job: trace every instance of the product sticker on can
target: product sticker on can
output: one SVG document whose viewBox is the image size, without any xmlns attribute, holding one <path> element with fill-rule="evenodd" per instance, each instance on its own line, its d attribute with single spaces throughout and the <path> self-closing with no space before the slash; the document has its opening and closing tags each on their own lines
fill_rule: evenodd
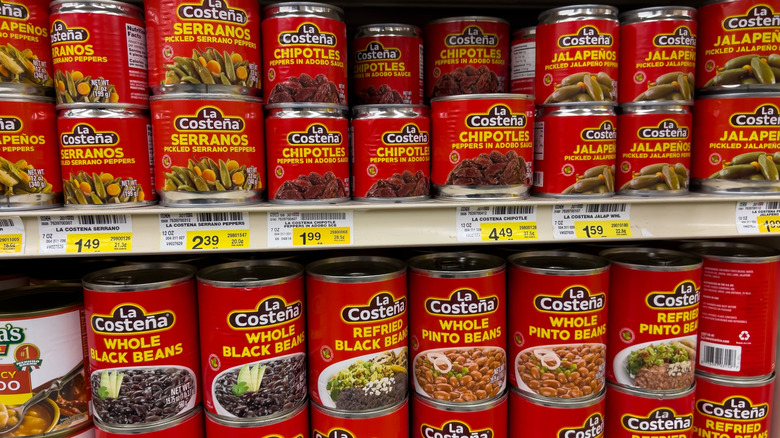
<svg viewBox="0 0 780 438">
<path fill-rule="evenodd" d="M 694 423 L 694 430 L 695 436 L 718 436 L 723 431 L 732 431 L 736 434 L 747 437 L 769 437 L 771 413 L 774 389 L 774 375 L 767 378 L 747 381 L 740 381 L 712 376 L 696 375 L 696 395 Z"/>
<path fill-rule="evenodd" d="M 604 436 L 610 438 L 630 438 L 643 437 L 650 433 L 654 436 L 662 436 L 680 438 L 693 438 L 694 396 L 695 388 L 693 384 L 688 388 L 672 392 L 655 394 L 623 388 L 608 383 L 606 397 L 606 427 Z"/>
<path fill-rule="evenodd" d="M 511 93 L 534 95 L 536 43 L 536 27 L 526 27 L 518 30 L 514 32 L 511 47 L 511 71 L 510 75 L 511 79 L 510 88 Z"/>
<path fill-rule="evenodd" d="M 456 409 L 449 405 L 445 405 L 429 399 L 414 395 L 411 400 L 412 410 L 411 438 L 448 437 L 469 437 L 473 436 L 497 438 L 510 437 L 507 433 L 508 421 L 508 397 L 505 393 L 501 398 L 465 406 L 460 406 Z"/>
<path fill-rule="evenodd" d="M 375 410 L 365 414 L 358 414 L 346 415 L 320 406 L 315 403 L 311 403 L 311 438 L 340 438 L 344 437 L 359 438 L 392 438 L 409 436 L 409 410 L 408 401 L 404 400 L 400 404 L 380 410 Z"/>
<path fill-rule="evenodd" d="M 305 401 L 288 414 L 280 417 L 274 416 L 261 422 L 229 421 L 207 412 L 205 420 L 205 432 L 207 437 L 255 438 L 259 437 L 268 438 L 309 438 L 309 402 Z"/>
<path fill-rule="evenodd" d="M 8 83 L 49 87 L 53 85 L 52 74 L 52 67 L 51 44 L 49 33 L 49 0 L 17 0 L 11 1 L 5 0 L 0 8 L 0 58 L 4 67 L 0 74 L 0 83 Z"/>
<path fill-rule="evenodd" d="M 605 389 L 597 397 L 587 400 L 579 399 L 574 401 L 562 399 L 541 400 L 522 393 L 515 388 L 511 388 L 509 392 L 509 437 L 525 436 L 537 438 L 558 438 L 579 437 L 600 438 L 604 437 L 605 423 Z M 548 421 L 539 421 L 540 418 L 551 419 Z"/>
</svg>

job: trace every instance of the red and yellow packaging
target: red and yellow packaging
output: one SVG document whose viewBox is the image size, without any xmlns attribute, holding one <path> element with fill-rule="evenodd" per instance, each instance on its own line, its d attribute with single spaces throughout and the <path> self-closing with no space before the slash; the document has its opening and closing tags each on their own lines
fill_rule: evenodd
<svg viewBox="0 0 780 438">
<path fill-rule="evenodd" d="M 0 52 L 6 61 L 15 67 L 16 72 L 10 72 L 6 67 L 0 74 L 0 83 L 11 83 L 23 86 L 32 85 L 51 87 L 53 83 L 51 44 L 49 33 L 49 0 L 5 0 L 0 8 Z"/>
<path fill-rule="evenodd" d="M 125 107 L 148 108 L 146 35 L 143 10 L 137 6 L 117 1 L 95 0 L 80 1 L 68 0 L 57 0 L 51 5 L 50 28 L 54 69 L 54 79 L 58 108 L 71 108 L 81 106 L 111 106 L 117 104 Z"/>
<path fill-rule="evenodd" d="M 198 407 L 185 414 L 182 416 L 150 425 L 141 425 L 137 427 L 127 428 L 129 427 L 114 426 L 95 421 L 94 438 L 127 438 L 142 435 L 149 438 L 204 438 L 204 414 L 202 408 Z M 89 435 L 84 437 L 85 438 L 93 436 Z"/>
<path fill-rule="evenodd" d="M 606 395 L 606 425 L 604 437 L 613 438 L 632 438 L 648 436 L 659 437 L 694 438 L 693 426 L 695 394 L 695 384 L 679 391 L 660 393 L 639 391 L 608 384 Z"/>
<path fill-rule="evenodd" d="M 696 408 L 694 418 L 694 430 L 695 436 L 716 436 L 728 434 L 728 436 L 765 437 L 769 436 L 774 388 L 774 375 L 758 380 L 738 380 L 722 378 L 715 376 L 696 375 Z"/>
<path fill-rule="evenodd" d="M 336 411 L 321 407 L 315 403 L 311 403 L 311 438 L 332 438 L 336 437 L 365 438 L 392 438 L 409 436 L 409 412 L 408 399 L 399 404 L 381 410 L 377 410 L 364 414 L 352 414 L 345 416 Z"/>
<path fill-rule="evenodd" d="M 448 437 L 469 437 L 474 436 L 498 438 L 508 438 L 507 430 L 508 426 L 508 397 L 505 393 L 501 398 L 472 405 L 458 407 L 462 409 L 454 410 L 449 406 L 416 395 L 412 395 L 412 411 L 411 438 Z"/>
<path fill-rule="evenodd" d="M 219 438 L 223 437 L 240 438 L 309 438 L 309 406 L 306 400 L 302 404 L 288 414 L 281 417 L 275 417 L 259 422 L 235 421 L 227 421 L 223 418 L 217 417 L 209 413 L 206 414 L 205 423 L 205 433 L 207 438 Z"/>
<path fill-rule="evenodd" d="M 605 390 L 601 392 L 598 397 L 592 399 L 571 401 L 547 399 L 543 401 L 523 393 L 512 387 L 509 392 L 509 436 L 513 437 L 524 436 L 539 438 L 566 438 L 577 437 L 600 438 L 605 437 Z M 543 417 L 546 421 L 540 421 Z"/>
</svg>

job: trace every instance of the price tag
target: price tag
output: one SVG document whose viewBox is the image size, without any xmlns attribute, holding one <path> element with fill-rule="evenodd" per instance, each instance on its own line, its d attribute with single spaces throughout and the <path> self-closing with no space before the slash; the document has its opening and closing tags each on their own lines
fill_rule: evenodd
<svg viewBox="0 0 780 438">
<path fill-rule="evenodd" d="M 460 207 L 456 210 L 457 238 L 459 242 L 520 241 L 538 239 L 536 216 L 536 207 L 532 205 L 519 205 L 517 206 L 498 206 Z"/>
<path fill-rule="evenodd" d="M 553 234 L 555 239 L 582 239 L 631 237 L 630 220 L 630 204 L 574 204 L 572 205 L 555 205 L 553 209 Z"/>
<path fill-rule="evenodd" d="M 39 253 L 58 254 L 75 253 L 128 252 L 132 250 L 132 220 L 130 215 L 53 215 L 39 217 Z"/>
<path fill-rule="evenodd" d="M 7 254 L 16 254 L 23 253 L 25 249 L 25 234 L 23 220 L 17 216 L 6 217 L 0 218 L 0 253 Z"/>
<path fill-rule="evenodd" d="M 353 214 L 352 210 L 339 212 L 268 212 L 268 246 L 277 248 L 288 247 L 300 247 L 326 245 L 352 245 Z"/>
<path fill-rule="evenodd" d="M 199 213 L 165 213 L 159 215 L 160 233 L 160 250 L 166 251 L 181 250 L 206 250 L 219 249 L 226 250 L 233 249 L 248 248 L 250 233 L 248 212 L 203 212 Z"/>
<path fill-rule="evenodd" d="M 737 202 L 736 211 L 736 223 L 739 234 L 751 234 L 780 233 L 780 202 L 752 201 L 754 202 Z"/>
</svg>

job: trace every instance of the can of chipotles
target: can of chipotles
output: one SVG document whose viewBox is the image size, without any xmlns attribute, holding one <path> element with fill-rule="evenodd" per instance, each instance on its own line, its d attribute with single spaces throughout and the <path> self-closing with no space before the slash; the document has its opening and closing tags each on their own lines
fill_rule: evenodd
<svg viewBox="0 0 780 438">
<path fill-rule="evenodd" d="M 763 194 L 780 189 L 780 118 L 780 93 L 733 93 L 708 95 L 697 98 L 692 127 L 697 134 L 693 139 L 692 184 L 695 190 L 707 193 L 730 194 Z"/>
<path fill-rule="evenodd" d="M 614 110 L 614 104 L 586 103 L 567 103 L 558 105 L 547 105 L 538 108 L 535 128 L 533 189 L 535 194 L 540 196 L 599 197 L 613 196 L 616 190 L 614 181 L 617 145 L 617 117 Z"/>
<path fill-rule="evenodd" d="M 168 263 L 116 267 L 94 272 L 83 278 L 86 319 L 86 334 L 89 351 L 89 367 L 93 409 L 97 425 L 108 432 L 141 433 L 150 428 L 179 426 L 199 403 L 201 398 L 195 281 L 195 268 L 188 265 Z"/>
<path fill-rule="evenodd" d="M 205 432 L 207 437 L 216 438 L 224 437 L 239 438 L 255 438 L 259 437 L 278 438 L 309 438 L 309 408 L 308 401 L 304 400 L 287 413 L 282 415 L 254 421 L 243 421 L 239 419 L 230 420 L 206 412 L 205 419 Z"/>
<path fill-rule="evenodd" d="M 90 207 L 96 205 L 123 207 L 148 205 L 156 202 L 157 195 L 154 189 L 152 170 L 153 159 L 151 123 L 147 112 L 135 109 L 96 109 L 81 108 L 60 111 L 58 122 L 60 159 L 66 207 Z"/>
<path fill-rule="evenodd" d="M 482 94 L 444 97 L 435 99 L 431 102 L 432 156 L 431 182 L 436 196 L 444 198 L 502 198 L 506 197 L 523 198 L 528 197 L 533 166 L 532 152 L 533 148 L 534 104 L 531 96 L 514 94 Z"/>
<path fill-rule="evenodd" d="M 689 107 L 677 105 L 638 103 L 622 105 L 617 119 L 620 130 L 617 137 L 617 171 L 615 176 L 616 182 L 620 194 L 647 196 L 669 196 L 688 194 L 691 155 L 692 114 Z"/>
<path fill-rule="evenodd" d="M 620 43 L 619 58 L 622 63 L 619 73 L 618 101 L 622 103 L 644 101 L 677 101 L 677 103 L 691 105 L 693 101 L 694 75 L 696 59 L 696 12 L 694 8 L 679 6 L 662 6 L 634 10 L 620 14 Z"/>
<path fill-rule="evenodd" d="M 239 424 L 258 425 L 267 418 L 285 416 L 305 402 L 307 390 L 305 355 L 305 322 L 303 308 L 303 266 L 295 263 L 277 260 L 257 260 L 213 265 L 198 272 L 198 297 L 201 362 L 203 369 L 203 398 L 207 413 L 214 415 L 217 422 L 225 421 L 226 426 L 240 418 Z"/>
<path fill-rule="evenodd" d="M 608 102 L 617 100 L 618 58 L 618 9 L 612 6 L 587 4 L 550 9 L 541 13 L 536 31 L 537 39 L 535 87 L 536 104 L 558 104 L 567 101 L 587 101 Z"/>
<path fill-rule="evenodd" d="M 27 96 L 19 94 L 5 94 L 0 97 L 0 210 L 23 210 L 55 207 L 62 204 L 62 189 L 60 163 L 57 153 L 56 111 L 53 99 L 45 97 Z"/>
<path fill-rule="evenodd" d="M 780 77 L 775 73 L 780 66 L 780 51 L 777 44 L 776 36 L 780 29 L 780 24 L 776 18 L 780 11 L 776 3 L 756 0 L 718 0 L 708 2 L 698 9 L 698 22 L 702 23 L 697 43 L 696 88 L 704 90 L 717 90 L 776 89 L 775 83 Z"/>
<path fill-rule="evenodd" d="M 386 409 L 391 406 L 396 406 L 407 398 L 408 377 L 406 265 L 402 261 L 390 258 L 367 256 L 348 256 L 323 259 L 306 265 L 307 319 L 309 355 L 309 394 L 313 401 L 325 409 L 340 412 L 357 412 Z M 312 420 L 314 428 L 322 427 Z M 375 426 L 373 430 L 384 430 Z"/>
<path fill-rule="evenodd" d="M 221 206 L 259 202 L 264 191 L 265 179 L 264 147 L 262 105 L 259 98 L 224 94 L 209 94 L 193 93 L 161 95 L 151 97 L 152 124 L 154 136 L 155 182 L 161 203 L 166 206 L 217 205 Z"/>
<path fill-rule="evenodd" d="M 694 432 L 701 436 L 720 436 L 724 430 L 747 437 L 767 437 L 770 429 L 771 415 L 775 378 L 774 374 L 760 379 L 738 380 L 716 376 L 696 374 L 696 409 L 694 419 Z"/>
<path fill-rule="evenodd" d="M 314 402 L 311 403 L 311 438 L 340 438 L 344 437 L 359 438 L 392 438 L 409 436 L 409 413 L 408 398 L 397 404 L 389 407 L 358 413 L 345 413 L 323 407 Z"/>
<path fill-rule="evenodd" d="M 153 424 L 127 425 L 117 425 L 104 423 L 96 419 L 95 422 L 95 430 L 94 434 L 95 438 L 119 438 L 136 437 L 141 434 L 146 438 L 204 438 L 204 417 L 203 410 L 198 406 L 187 413 L 177 417 L 167 419 Z"/>
<path fill-rule="evenodd" d="M 422 105 L 411 106 L 401 105 L 362 105 L 353 107 L 353 117 L 351 121 L 351 136 L 353 191 L 355 199 L 366 201 L 414 201 L 428 198 L 430 191 L 430 121 L 427 107 Z"/>
<path fill-rule="evenodd" d="M 349 131 L 346 115 L 347 107 L 320 103 L 296 104 L 268 104 L 265 122 L 269 184 L 268 198 L 271 203 L 331 203 L 348 201 L 350 194 L 350 173 L 348 143 Z"/>
<path fill-rule="evenodd" d="M 512 387 L 509 392 L 509 436 L 514 437 L 525 436 L 537 438 L 577 438 L 581 437 L 596 438 L 604 438 L 605 420 L 605 388 L 597 397 L 589 399 L 541 399 L 532 397 Z M 543 417 L 547 421 L 540 421 Z"/>
<path fill-rule="evenodd" d="M 261 28 L 263 39 L 263 81 L 264 103 L 269 104 L 296 102 L 316 102 L 347 105 L 347 52 L 346 25 L 343 20 L 343 9 L 322 3 L 306 2 L 273 3 L 264 7 Z"/>
<path fill-rule="evenodd" d="M 511 46 L 511 72 L 510 93 L 534 95 L 536 36 L 536 27 L 527 27 L 514 31 Z"/>
<path fill-rule="evenodd" d="M 53 86 L 52 71 L 51 42 L 49 35 L 49 8 L 50 0 L 16 0 L 12 1 L 4 1 L 0 9 L 0 57 L 3 67 L 0 71 L 0 89 L 6 90 L 11 93 L 36 94 L 48 94 L 50 89 L 36 87 L 49 87 Z"/>
<path fill-rule="evenodd" d="M 146 0 L 144 5 L 147 25 L 148 65 L 148 85 L 155 94 L 190 91 L 194 89 L 204 92 L 234 92 L 238 94 L 258 94 L 260 86 L 259 67 L 261 59 L 260 50 L 260 6 L 258 0 Z"/>
<path fill-rule="evenodd" d="M 464 405 L 497 398 L 503 394 L 507 381 L 506 340 L 506 272 L 504 258 L 486 254 L 462 252 L 458 253 L 438 253 L 417 256 L 408 260 L 410 268 L 409 283 L 411 314 L 411 345 L 413 356 L 413 389 L 422 397 L 451 405 Z"/>
<path fill-rule="evenodd" d="M 604 436 L 610 438 L 635 438 L 650 433 L 654 436 L 662 436 L 680 438 L 693 438 L 693 424 L 695 396 L 695 383 L 678 391 L 650 392 L 618 386 L 610 383 L 607 385 L 606 402 L 606 427 Z"/>
<path fill-rule="evenodd" d="M 704 260 L 702 278 L 697 371 L 737 378 L 760 378 L 774 373 L 778 322 L 777 308 L 780 301 L 780 254 L 772 248 L 749 244 L 727 242 L 698 242 L 683 245 L 680 249 L 700 255 Z"/>
<path fill-rule="evenodd" d="M 55 90 L 58 109 L 85 107 L 121 107 L 148 108 L 147 67 L 146 37 L 143 8 L 115 0 L 55 0 L 51 5 L 50 21 Z"/>
<path fill-rule="evenodd" d="M 466 94 L 506 93 L 508 87 L 510 58 L 509 53 L 510 27 L 508 22 L 499 18 L 479 16 L 466 16 L 440 19 L 425 25 L 425 97 L 429 99 L 447 96 Z"/>
<path fill-rule="evenodd" d="M 466 405 L 454 406 L 450 404 L 443 404 L 414 394 L 412 398 L 412 421 L 410 438 L 453 437 L 478 437 L 507 438 L 508 417 L 507 416 L 508 410 L 507 393 L 497 399 Z"/>
<path fill-rule="evenodd" d="M 607 358 L 606 376 L 608 380 L 623 387 L 636 388 L 646 393 L 662 391 L 680 391 L 693 384 L 696 359 L 696 338 L 699 309 L 702 259 L 692 254 L 672 250 L 649 248 L 616 248 L 603 251 L 599 254 L 611 261 L 610 276 L 610 307 L 620 311 L 610 312 L 608 321 Z"/>
<path fill-rule="evenodd" d="M 400 24 L 374 24 L 358 27 L 352 43 L 352 76 L 357 104 L 396 104 L 419 105 L 423 103 L 423 62 L 423 43 L 421 29 L 415 26 Z"/>
<path fill-rule="evenodd" d="M 509 256 L 508 307 L 516 310 L 509 322 L 509 354 L 510 360 L 509 375 L 510 383 L 533 398 L 587 399 L 599 397 L 605 385 L 607 302 L 609 287 L 609 261 L 600 257 L 578 253 L 558 251 L 531 251 Z"/>
</svg>

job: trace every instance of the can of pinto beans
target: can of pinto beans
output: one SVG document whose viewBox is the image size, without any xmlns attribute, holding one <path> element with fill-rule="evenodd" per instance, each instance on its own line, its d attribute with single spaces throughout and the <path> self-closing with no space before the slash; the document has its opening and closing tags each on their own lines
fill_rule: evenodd
<svg viewBox="0 0 780 438">
<path fill-rule="evenodd" d="M 239 419 L 229 420 L 206 412 L 205 421 L 205 433 L 207 438 L 218 438 L 222 437 L 241 438 L 271 437 L 278 438 L 299 438 L 308 437 L 309 429 L 309 403 L 305 400 L 287 413 L 280 416 L 274 416 L 258 421 L 243 421 Z"/>
<path fill-rule="evenodd" d="M 645 391 L 618 386 L 610 383 L 607 385 L 606 402 L 606 426 L 604 436 L 611 438 L 632 438 L 648 436 L 662 436 L 680 438 L 694 438 L 693 426 L 695 395 L 695 383 L 680 390 L 661 393 L 649 393 Z"/>
<path fill-rule="evenodd" d="M 511 44 L 511 74 L 510 93 L 534 95 L 536 43 L 536 26 L 517 29 L 513 34 L 513 38 Z"/>
<path fill-rule="evenodd" d="M 163 420 L 158 423 L 152 424 L 145 424 L 129 427 L 121 425 L 106 424 L 96 419 L 94 434 L 95 438 L 132 438 L 142 434 L 145 438 L 169 438 L 173 437 L 204 438 L 204 416 L 203 411 L 200 407 L 196 407 L 182 416 Z"/>
<path fill-rule="evenodd" d="M 521 392 L 515 388 L 511 388 L 509 396 L 509 437 L 516 437 L 525 436 L 537 438 L 600 438 L 605 436 L 605 388 L 595 398 L 587 399 L 540 399 Z M 539 421 L 543 418 L 547 421 Z"/>
<path fill-rule="evenodd" d="M 366 412 L 355 412 L 347 413 L 326 408 L 311 402 L 311 438 L 353 437 L 358 438 L 368 437 L 389 438 L 406 437 L 409 433 L 409 413 L 408 398 L 395 405 Z"/>
<path fill-rule="evenodd" d="M 410 438 L 451 437 L 468 437 L 475 436 L 500 438 L 518 435 L 507 435 L 508 421 L 508 395 L 504 394 L 501 398 L 467 405 L 460 405 L 456 406 L 440 403 L 414 394 L 412 398 L 412 418 Z"/>
<path fill-rule="evenodd" d="M 717 436 L 723 433 L 733 433 L 739 436 L 752 437 L 759 437 L 766 436 L 770 428 L 775 378 L 774 374 L 759 379 L 743 380 L 739 381 L 718 376 L 696 374 L 696 407 L 694 419 L 694 432 L 699 436 Z"/>
<path fill-rule="evenodd" d="M 37 95 L 50 94 L 53 83 L 51 44 L 49 33 L 49 8 L 50 0 L 28 0 L 24 1 L 4 2 L 0 14 L 0 66 L 0 89 L 13 93 L 19 93 Z"/>
</svg>

